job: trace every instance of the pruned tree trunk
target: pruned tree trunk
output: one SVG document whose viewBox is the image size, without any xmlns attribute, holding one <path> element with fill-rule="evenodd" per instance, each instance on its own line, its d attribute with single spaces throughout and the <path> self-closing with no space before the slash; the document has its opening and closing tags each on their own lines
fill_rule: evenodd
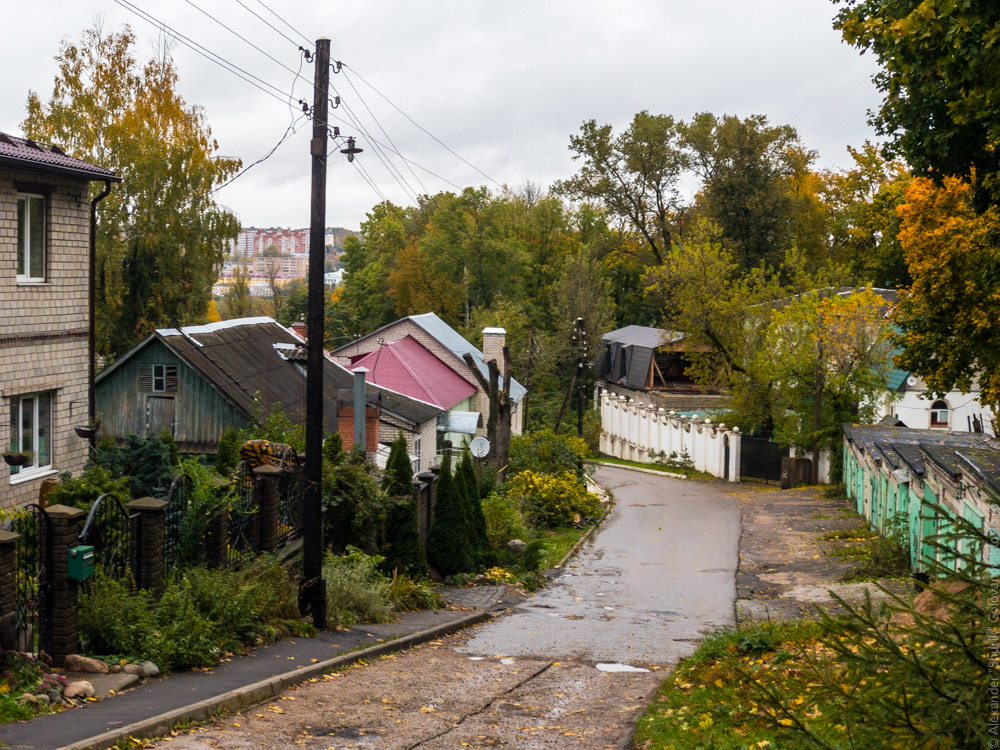
<svg viewBox="0 0 1000 750">
<path fill-rule="evenodd" d="M 510 383 L 513 377 L 508 346 L 503 348 L 504 371 L 503 386 L 500 388 L 500 376 L 498 362 L 494 359 L 487 362 L 489 380 L 483 377 L 471 354 L 467 353 L 463 356 L 474 376 L 489 399 L 489 417 L 487 425 L 487 437 L 491 445 L 492 460 L 498 468 L 501 482 L 509 459 L 512 415 L 513 407 L 510 396 Z"/>
</svg>

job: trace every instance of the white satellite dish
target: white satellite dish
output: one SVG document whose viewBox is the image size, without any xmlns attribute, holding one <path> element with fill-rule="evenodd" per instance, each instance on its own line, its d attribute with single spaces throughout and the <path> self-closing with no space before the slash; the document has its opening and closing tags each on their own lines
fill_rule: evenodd
<svg viewBox="0 0 1000 750">
<path fill-rule="evenodd" d="M 484 437 L 479 436 L 473 439 L 470 444 L 470 450 L 473 456 L 477 458 L 483 458 L 489 453 L 490 447 L 489 441 Z"/>
<path fill-rule="evenodd" d="M 917 378 L 913 376 L 909 376 L 906 381 L 908 386 L 913 387 L 917 386 Z"/>
</svg>

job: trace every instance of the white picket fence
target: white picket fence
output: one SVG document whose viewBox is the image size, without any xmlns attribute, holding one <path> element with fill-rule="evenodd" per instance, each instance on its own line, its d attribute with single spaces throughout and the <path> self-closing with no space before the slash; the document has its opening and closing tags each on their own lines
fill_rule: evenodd
<svg viewBox="0 0 1000 750">
<path fill-rule="evenodd" d="M 640 404 L 626 397 L 602 391 L 599 398 L 602 428 L 600 444 L 601 453 L 630 461 L 651 463 L 662 457 L 679 459 L 685 456 L 691 460 L 695 469 L 734 482 L 739 481 L 741 435 L 738 427 L 727 428 L 724 424 L 680 416 L 649 405 Z"/>
</svg>

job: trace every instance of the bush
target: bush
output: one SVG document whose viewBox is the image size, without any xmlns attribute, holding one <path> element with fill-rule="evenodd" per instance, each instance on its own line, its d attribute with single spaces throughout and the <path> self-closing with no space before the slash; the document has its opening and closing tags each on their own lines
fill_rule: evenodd
<svg viewBox="0 0 1000 750">
<path fill-rule="evenodd" d="M 401 431 L 392 444 L 382 479 L 382 489 L 391 497 L 405 497 L 412 496 L 414 491 L 412 466 L 408 454 L 406 440 Z"/>
<path fill-rule="evenodd" d="M 377 569 L 383 558 L 376 556 L 368 556 L 356 548 L 349 548 L 347 554 L 341 556 L 327 555 L 323 565 L 323 574 L 327 587 L 327 616 L 332 625 L 349 626 L 358 622 L 387 622 L 392 620 L 395 608 L 390 597 L 390 581 Z"/>
<path fill-rule="evenodd" d="M 556 435 L 550 430 L 546 429 L 529 434 L 512 437 L 508 467 L 509 474 L 516 474 L 526 471 L 542 474 L 576 473 L 581 470 L 582 462 L 589 454 L 589 448 L 584 440 L 576 436 Z"/>
<path fill-rule="evenodd" d="M 416 503 L 412 498 L 396 498 L 389 509 L 385 526 L 385 543 L 382 549 L 385 558 L 381 569 L 387 574 L 397 571 L 406 575 L 418 578 L 425 577 L 428 573 L 426 557 L 418 527 L 418 515 Z"/>
<path fill-rule="evenodd" d="M 80 599 L 80 627 L 86 650 L 89 654 L 151 660 L 165 671 L 212 666 L 227 652 L 239 650 L 274 638 L 283 622 L 298 617 L 296 587 L 283 566 L 273 558 L 264 557 L 255 560 L 240 570 L 210 570 L 195 567 L 168 584 L 160 600 L 154 603 L 145 591 L 130 593 L 127 584 L 99 573 L 82 592 Z"/>
<path fill-rule="evenodd" d="M 437 484 L 434 507 L 433 521 L 428 538 L 427 551 L 428 561 L 443 576 L 469 572 L 475 568 L 474 532 L 470 527 L 466 509 L 451 473 L 450 455 L 446 453 Z"/>
<path fill-rule="evenodd" d="M 472 540 L 474 549 L 480 558 L 489 548 L 485 520 L 481 504 L 478 482 L 469 451 L 465 450 L 461 461 L 455 472 L 456 485 L 465 504 L 467 520 L 473 535 Z"/>
<path fill-rule="evenodd" d="M 111 494 L 126 503 L 130 498 L 128 483 L 125 478 L 115 478 L 109 469 L 97 465 L 90 465 L 79 478 L 74 478 L 68 473 L 61 476 L 60 480 L 47 495 L 47 502 L 51 505 L 60 504 L 88 510 L 96 499 L 104 494 Z"/>
<path fill-rule="evenodd" d="M 389 597 L 397 611 L 410 611 L 426 609 L 441 609 L 444 605 L 444 601 L 435 589 L 433 584 L 426 580 L 416 580 L 406 575 L 393 571 L 390 582 Z"/>
<path fill-rule="evenodd" d="M 526 541 L 533 536 L 533 531 L 529 528 L 527 520 L 520 507 L 520 498 L 513 495 L 492 492 L 481 502 L 485 520 L 487 536 L 490 548 L 494 550 L 502 550 L 510 540 L 515 539 Z"/>
<path fill-rule="evenodd" d="M 215 472 L 221 476 L 227 477 L 232 474 L 240 460 L 240 437 L 234 429 L 231 428 L 226 430 L 220 438 L 218 443 L 215 464 Z"/>
<path fill-rule="evenodd" d="M 231 500 L 232 490 L 227 494 L 223 494 L 215 485 L 213 471 L 195 459 L 183 459 L 179 468 L 191 483 L 191 491 L 187 507 L 182 518 L 179 538 L 178 559 L 183 566 L 202 562 L 203 539 L 208 525 L 227 508 Z"/>
<path fill-rule="evenodd" d="M 568 472 L 552 475 L 540 475 L 530 471 L 524 471 L 512 477 L 505 485 L 504 492 L 508 497 L 517 500 L 535 526 L 550 528 L 577 522 L 583 519 L 596 517 L 601 511 L 600 500 L 586 491 L 586 486 L 573 474 Z"/>
</svg>

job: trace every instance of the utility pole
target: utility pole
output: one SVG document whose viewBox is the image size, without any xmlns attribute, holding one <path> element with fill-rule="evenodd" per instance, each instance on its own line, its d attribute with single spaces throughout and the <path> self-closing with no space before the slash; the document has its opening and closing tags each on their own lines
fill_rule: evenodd
<svg viewBox="0 0 1000 750">
<path fill-rule="evenodd" d="M 571 397 L 577 387 L 578 382 L 582 382 L 583 371 L 581 341 L 581 332 L 583 324 L 583 318 L 578 317 L 574 323 L 573 333 L 571 337 L 571 346 L 576 350 L 577 356 L 572 376 L 565 396 L 559 411 L 554 429 L 557 434 Z M 582 406 L 581 404 L 578 419 L 578 430 L 582 435 Z"/>
<path fill-rule="evenodd" d="M 305 488 L 303 499 L 303 580 L 300 590 L 300 608 L 311 613 L 314 626 L 322 630 L 326 625 L 326 583 L 322 576 L 323 547 L 321 493 L 322 471 L 324 332 L 325 213 L 328 130 L 328 95 L 330 68 L 330 39 L 321 38 L 316 41 L 316 49 L 313 61 L 314 69 L 313 131 L 310 146 L 312 162 L 307 321 L 306 433 Z"/>
<path fill-rule="evenodd" d="M 577 369 L 577 436 L 583 438 L 583 419 L 585 392 L 587 386 L 586 369 L 589 364 L 589 350 L 583 318 L 576 318 L 576 332 L 578 348 Z"/>
</svg>

